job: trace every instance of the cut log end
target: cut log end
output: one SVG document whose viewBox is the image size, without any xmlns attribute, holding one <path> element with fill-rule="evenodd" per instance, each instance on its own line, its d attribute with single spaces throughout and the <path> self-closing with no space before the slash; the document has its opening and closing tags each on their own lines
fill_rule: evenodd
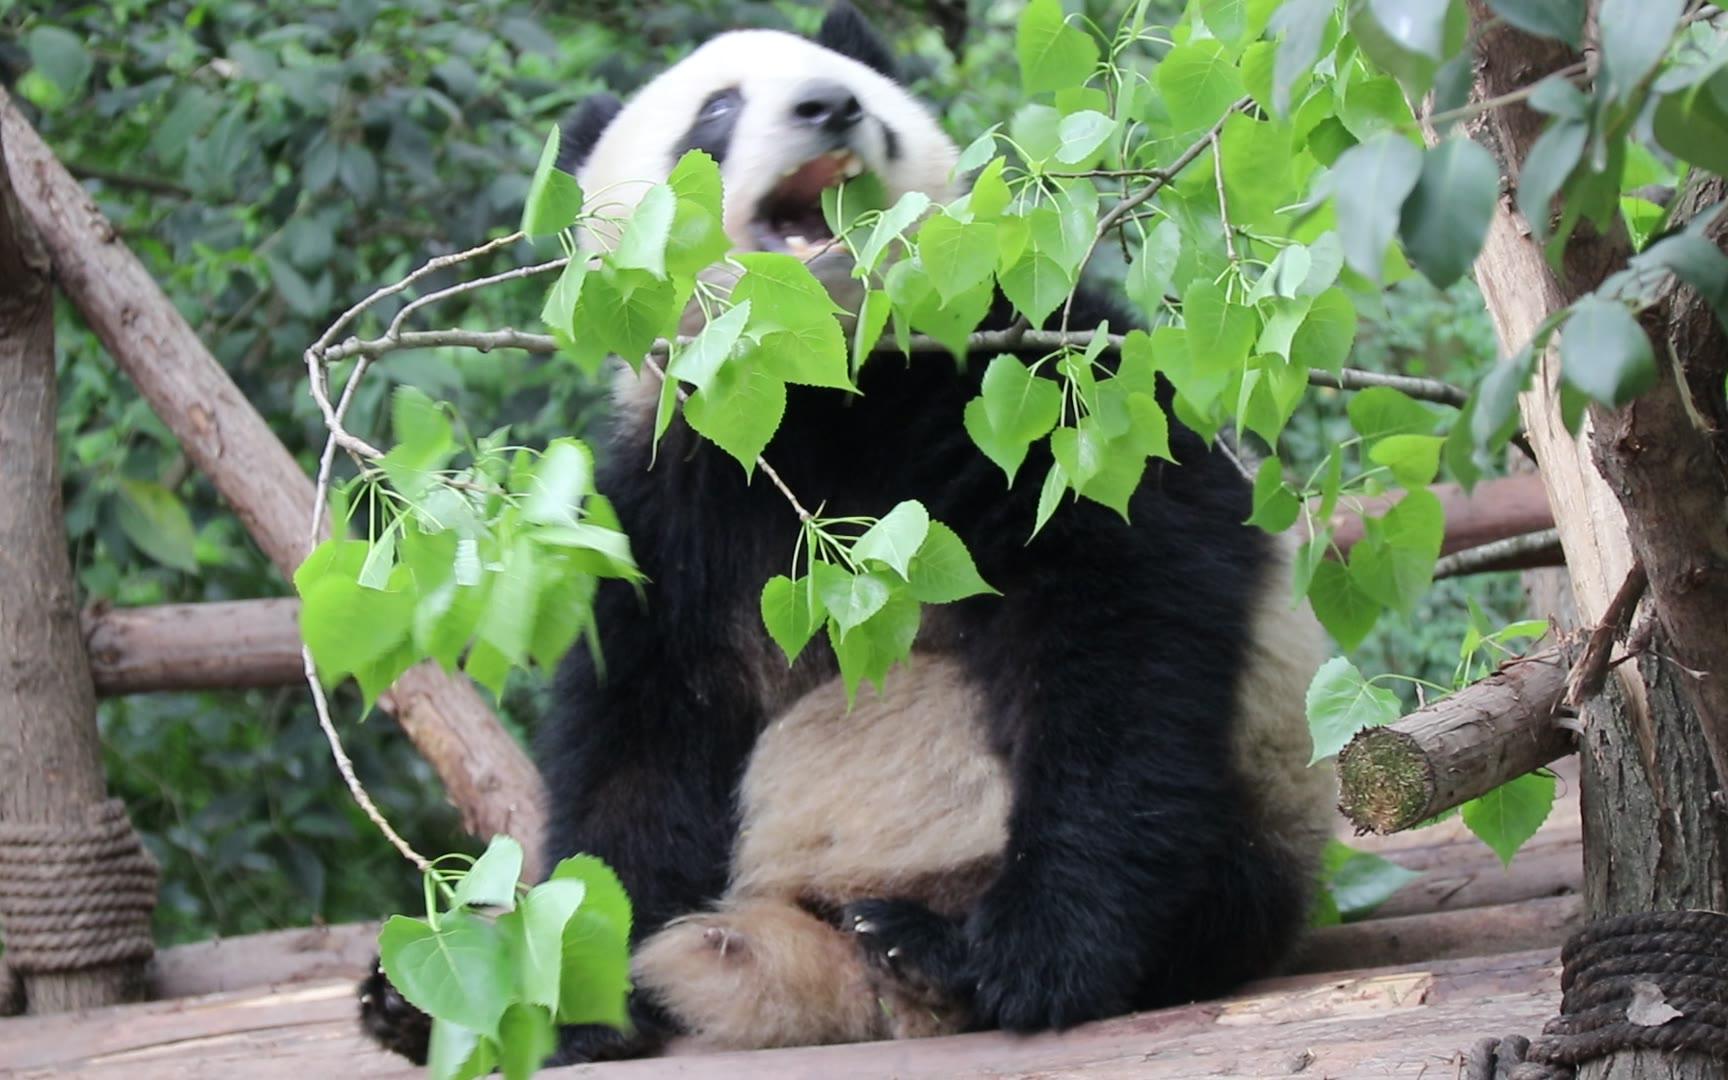
<svg viewBox="0 0 1728 1080">
<path fill-rule="evenodd" d="M 1380 727 L 1359 731 L 1339 754 L 1338 761 L 1342 795 L 1339 808 L 1359 829 L 1384 834 L 1408 828 L 1435 815 L 1432 806 L 1437 787 L 1432 763 L 1415 737 L 1394 728 Z"/>
</svg>

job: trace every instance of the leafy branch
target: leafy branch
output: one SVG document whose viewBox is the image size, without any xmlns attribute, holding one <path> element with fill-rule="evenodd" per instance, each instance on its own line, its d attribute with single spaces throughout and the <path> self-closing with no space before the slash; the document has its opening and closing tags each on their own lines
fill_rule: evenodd
<svg viewBox="0 0 1728 1080">
<path fill-rule="evenodd" d="M 405 332 L 363 340 L 353 338 L 329 348 L 324 355 L 330 363 L 357 357 L 372 359 L 400 350 L 455 347 L 486 353 L 500 348 L 545 355 L 558 353 L 561 347 L 554 337 L 506 328 L 492 331 L 456 329 Z M 1460 408 L 1468 398 L 1468 391 L 1442 380 L 1348 368 L 1332 371 L 1314 368 L 1307 373 L 1310 386 L 1354 391 L 1377 386 L 1397 390 L 1415 399 Z M 1105 341 L 1103 352 L 1119 352 L 1126 336 L 1082 331 L 1007 330 L 974 332 L 965 339 L 969 351 L 982 353 L 1023 347 L 1052 351 L 1067 349 L 1084 351 L 1101 335 Z M 910 335 L 906 351 L 914 355 L 950 352 L 950 345 L 927 335 Z M 694 337 L 657 340 L 645 359 L 663 363 L 672 348 L 690 345 Z M 886 341 L 878 344 L 874 353 L 899 353 L 899 345 Z"/>
</svg>

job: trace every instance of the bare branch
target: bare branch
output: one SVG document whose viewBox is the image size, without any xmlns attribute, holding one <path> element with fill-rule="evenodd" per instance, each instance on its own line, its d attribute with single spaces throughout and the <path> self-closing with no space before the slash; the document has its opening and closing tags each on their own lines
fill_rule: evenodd
<svg viewBox="0 0 1728 1080">
<path fill-rule="evenodd" d="M 1438 579 L 1499 570 L 1520 569 L 1541 565 L 1558 565 L 1563 561 L 1559 536 L 1555 528 L 1512 537 L 1456 552 L 1439 559 L 1435 564 L 1434 577 Z"/>
</svg>

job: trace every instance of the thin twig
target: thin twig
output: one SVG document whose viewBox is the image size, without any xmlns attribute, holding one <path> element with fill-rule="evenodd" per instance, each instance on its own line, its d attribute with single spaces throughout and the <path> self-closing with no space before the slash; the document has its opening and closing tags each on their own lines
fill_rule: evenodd
<svg viewBox="0 0 1728 1080">
<path fill-rule="evenodd" d="M 555 270 L 561 270 L 570 262 L 566 256 L 527 267 L 519 267 L 512 270 L 485 277 L 467 280 L 417 298 L 405 305 L 395 316 L 386 332 L 387 337 L 398 334 L 407 317 L 416 310 L 450 297 L 507 281 L 524 278 Z"/>
<path fill-rule="evenodd" d="M 1220 128 L 1214 128 L 1210 137 L 1213 149 L 1215 185 L 1219 201 L 1220 216 L 1227 257 L 1232 264 L 1239 260 L 1233 241 L 1233 231 L 1229 220 L 1226 191 L 1222 171 L 1218 132 Z"/>
<path fill-rule="evenodd" d="M 1516 569 L 1535 564 L 1530 560 L 1551 558 L 1562 553 L 1557 529 L 1547 529 L 1501 540 L 1455 552 L 1436 561 L 1433 577 L 1438 579 L 1499 570 Z"/>
<path fill-rule="evenodd" d="M 1521 102 L 1532 96 L 1545 80 L 1539 81 L 1495 97 L 1472 103 L 1438 113 L 1429 118 L 1429 122 L 1436 127 L 1466 119 L 1503 107 Z M 1588 77 L 1592 66 L 1587 60 L 1581 60 L 1554 71 L 1549 77 L 1556 76 L 1570 80 Z"/>
</svg>

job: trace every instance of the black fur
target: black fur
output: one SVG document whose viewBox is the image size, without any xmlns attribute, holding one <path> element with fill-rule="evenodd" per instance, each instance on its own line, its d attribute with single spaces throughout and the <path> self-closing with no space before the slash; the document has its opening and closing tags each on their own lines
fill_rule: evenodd
<svg viewBox="0 0 1728 1080">
<path fill-rule="evenodd" d="M 742 111 L 744 103 L 741 93 L 735 88 L 725 88 L 712 94 L 703 102 L 690 126 L 674 146 L 671 157 L 674 164 L 687 152 L 694 149 L 703 151 L 717 163 L 724 163 L 738 118 Z"/>
<path fill-rule="evenodd" d="M 862 63 L 891 79 L 898 79 L 898 67 L 892 50 L 854 6 L 845 0 L 839 0 L 830 7 L 814 39 L 817 44 Z"/>
<path fill-rule="evenodd" d="M 917 498 L 966 540 L 984 577 L 1004 593 L 941 608 L 942 647 L 988 688 L 987 737 L 1010 766 L 1015 792 L 1005 869 L 968 919 L 931 952 L 928 921 L 905 911 L 878 935 L 880 951 L 904 943 L 930 977 L 967 990 L 979 1025 L 1031 1031 L 1218 993 L 1268 968 L 1304 919 L 1302 874 L 1257 846 L 1244 779 L 1233 774 L 1229 726 L 1253 597 L 1267 587 L 1268 537 L 1245 525 L 1250 491 L 1231 461 L 1173 425 L 1178 466 L 1150 465 L 1126 522 L 1090 501 L 1068 505 L 1028 544 L 1048 451 L 1035 446 L 1012 489 L 963 433 L 962 409 L 977 392 L 985 357 L 958 373 L 948 358 L 924 355 L 910 361 L 878 356 L 861 373 L 862 396 L 793 387 L 783 426 L 765 453 L 799 497 L 835 516 L 880 514 L 902 498 Z M 720 896 L 738 820 L 733 794 L 768 712 L 753 677 L 753 660 L 771 649 L 755 615 L 761 582 L 790 565 L 797 528 L 779 492 L 676 423 L 651 470 L 647 427 L 625 426 L 615 435 L 600 474 L 651 582 L 645 600 L 623 584 L 602 585 L 595 611 L 608 669 L 603 681 L 580 649 L 564 663 L 540 754 L 552 800 L 548 859 L 589 851 L 612 864 L 635 900 L 639 936 Z M 1082 291 L 1070 325 L 1126 324 L 1123 315 Z M 1000 302 L 984 328 L 1006 328 L 1013 312 Z M 832 671 L 833 658 L 816 646 L 806 665 Z M 917 927 L 919 942 L 892 940 L 896 927 Z M 587 1056 L 580 1038 L 565 1046 L 569 1061 Z"/>
<path fill-rule="evenodd" d="M 601 92 L 586 98 L 566 120 L 562 128 L 557 167 L 566 172 L 575 173 L 587 159 L 605 129 L 624 107 L 622 101 L 613 94 Z"/>
</svg>

